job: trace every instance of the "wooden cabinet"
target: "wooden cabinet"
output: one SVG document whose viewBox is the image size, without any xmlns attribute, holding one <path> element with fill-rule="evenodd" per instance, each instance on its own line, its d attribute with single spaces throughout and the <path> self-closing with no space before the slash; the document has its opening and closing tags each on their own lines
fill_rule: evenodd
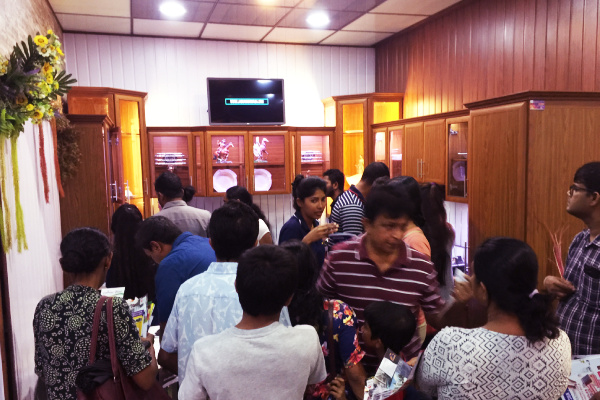
<svg viewBox="0 0 600 400">
<path fill-rule="evenodd" d="M 286 130 L 280 130 L 276 131 L 253 131 L 249 132 L 249 143 L 248 148 L 252 150 L 248 158 L 249 164 L 248 175 L 251 179 L 250 187 L 253 194 L 280 194 L 289 193 L 291 189 L 291 174 L 293 167 L 291 160 L 292 149 L 290 147 L 290 133 Z"/>
<path fill-rule="evenodd" d="M 358 95 L 336 96 L 324 100 L 326 126 L 336 126 L 334 145 L 335 151 L 333 157 L 334 165 L 341 165 L 346 178 L 347 184 L 357 183 L 361 176 L 365 166 L 376 160 L 375 133 L 371 130 L 371 125 L 400 119 L 402 115 L 403 95 L 398 93 L 371 93 Z M 385 154 L 385 149 L 382 154 L 381 145 L 377 149 L 379 159 Z M 385 142 L 380 141 L 386 149 Z"/>
<path fill-rule="evenodd" d="M 468 165 L 468 140 L 469 116 L 452 118 L 446 120 L 447 136 L 447 172 L 446 197 L 448 201 L 463 202 L 467 202 L 467 197 L 468 181 L 467 177 Z"/>
<path fill-rule="evenodd" d="M 600 135 L 596 132 L 600 122 L 600 93 L 538 92 L 527 92 L 519 94 L 468 104 L 471 113 L 468 156 L 469 160 L 468 178 L 469 186 L 469 245 L 472 250 L 488 237 L 500 235 L 513 237 L 526 241 L 536 252 L 540 266 L 539 284 L 547 274 L 557 274 L 553 261 L 552 246 L 549 234 L 544 224 L 554 232 L 565 226 L 566 230 L 563 237 L 562 254 L 565 259 L 571 239 L 584 227 L 583 223 L 566 212 L 567 189 L 571 184 L 576 169 L 585 163 L 600 160 Z"/>
<path fill-rule="evenodd" d="M 169 171 L 177 175 L 181 180 L 183 186 L 194 185 L 194 178 L 193 143 L 193 139 L 190 129 L 158 129 L 148 128 L 148 136 L 150 163 L 150 182 L 154 182 L 158 176 L 164 172 Z M 151 194 L 153 198 L 157 197 L 153 184 L 151 184 Z"/>
<path fill-rule="evenodd" d="M 440 184 L 445 184 L 445 164 L 444 160 L 446 155 L 445 120 L 441 120 L 407 123 L 404 129 L 404 151 L 403 155 L 404 163 L 404 168 L 403 175 L 412 176 L 419 182 L 434 182 Z"/>
<path fill-rule="evenodd" d="M 295 150 L 295 174 L 309 175 L 322 177 L 323 173 L 332 167 L 331 156 L 331 145 L 333 141 L 334 128 L 297 128 L 295 134 L 295 140 L 292 146 Z"/>
<path fill-rule="evenodd" d="M 74 87 L 67 95 L 68 110 L 70 114 L 87 114 L 108 115 L 121 132 L 121 149 L 123 162 L 122 171 L 128 201 L 137 206 L 145 217 L 150 216 L 150 191 L 153 184 L 149 180 L 149 168 L 147 135 L 145 121 L 145 105 L 146 93 L 109 88 L 91 87 Z"/>
<path fill-rule="evenodd" d="M 121 173 L 120 143 L 118 130 L 112 130 L 114 125 L 110 118 L 105 115 L 68 115 L 72 127 L 79 132 L 79 138 L 77 144 L 81 153 L 81 162 L 77 171 L 76 175 L 64 181 L 63 186 L 65 196 L 60 198 L 61 220 L 61 227 L 64 235 L 75 228 L 89 226 L 97 228 L 110 237 L 110 222 L 112 214 L 117 207 L 122 204 L 125 196 L 125 188 Z"/>
</svg>

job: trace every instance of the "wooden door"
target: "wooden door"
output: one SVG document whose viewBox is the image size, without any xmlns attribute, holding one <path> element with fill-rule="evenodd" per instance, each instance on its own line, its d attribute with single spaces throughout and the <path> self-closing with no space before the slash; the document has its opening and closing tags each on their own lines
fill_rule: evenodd
<svg viewBox="0 0 600 400">
<path fill-rule="evenodd" d="M 404 134 L 404 138 L 402 172 L 404 176 L 412 176 L 418 181 L 422 181 L 422 170 L 423 146 L 424 146 L 423 139 L 423 122 L 414 123 L 405 125 Z"/>
<path fill-rule="evenodd" d="M 536 252 L 540 266 L 539 275 L 539 284 L 546 275 L 559 275 L 554 261 L 553 249 L 548 230 L 557 232 L 564 227 L 562 245 L 562 259 L 565 260 L 569 246 L 574 236 L 584 228 L 584 222 L 566 213 L 567 189 L 572 184 L 575 171 L 585 163 L 600 160 L 600 136 L 597 131 L 600 124 L 600 102 L 588 101 L 546 101 L 545 110 L 529 110 L 527 200 L 526 241 Z"/>
<path fill-rule="evenodd" d="M 318 130 L 303 128 L 297 128 L 295 142 L 292 147 L 295 147 L 295 173 L 307 176 L 312 175 L 322 177 L 323 173 L 327 170 L 334 167 L 331 160 L 332 156 L 331 148 L 333 131 L 324 129 Z"/>
<path fill-rule="evenodd" d="M 445 166 L 446 154 L 446 140 L 445 119 L 434 121 L 428 121 L 424 123 L 423 132 L 423 150 L 422 173 L 423 182 L 433 182 L 439 184 L 445 184 L 445 174 L 446 170 Z"/>
<path fill-rule="evenodd" d="M 471 120 L 472 134 L 468 136 L 470 164 L 468 172 L 469 192 L 468 204 L 469 208 L 469 238 L 470 252 L 487 238 L 493 236 L 506 236 L 524 240 L 525 236 L 526 200 L 526 180 L 527 112 L 527 102 L 486 108 L 472 111 Z"/>
<path fill-rule="evenodd" d="M 110 184 L 112 204 L 112 214 L 121 205 L 126 201 L 126 195 L 124 186 L 123 171 L 123 165 L 121 143 L 121 133 L 119 127 L 114 127 L 109 130 L 108 151 L 110 170 Z"/>
<path fill-rule="evenodd" d="M 390 172 L 391 177 L 399 176 L 403 175 L 403 145 L 404 127 L 402 124 L 401 126 L 388 127 L 388 136 L 389 142 L 388 151 L 389 151 L 388 155 Z"/>
<path fill-rule="evenodd" d="M 208 165 L 206 174 L 207 196 L 216 197 L 222 197 L 228 188 L 236 185 L 245 187 L 250 191 L 248 174 L 247 161 L 249 157 L 248 149 L 248 131 L 235 131 L 231 130 L 215 131 L 207 130 L 206 135 L 205 148 L 207 164 Z"/>
</svg>

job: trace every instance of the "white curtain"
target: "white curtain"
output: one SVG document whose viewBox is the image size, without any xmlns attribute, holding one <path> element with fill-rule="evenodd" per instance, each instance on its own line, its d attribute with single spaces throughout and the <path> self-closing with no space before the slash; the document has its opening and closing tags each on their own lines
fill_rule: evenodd
<svg viewBox="0 0 600 400">
<path fill-rule="evenodd" d="M 44 149 L 49 189 L 49 204 L 45 201 L 43 180 L 40 167 L 40 146 L 38 126 L 27 123 L 24 131 L 19 137 L 17 146 L 19 173 L 20 198 L 23 210 L 25 230 L 28 248 L 19 253 L 15 240 L 16 225 L 14 197 L 14 183 L 12 179 L 12 168 L 10 160 L 10 141 L 5 142 L 8 178 L 6 184 L 8 203 L 10 209 L 13 237 L 13 245 L 6 256 L 7 260 L 9 294 L 12 329 L 12 342 L 14 349 L 14 367 L 16 378 L 18 399 L 32 399 L 37 378 L 34 372 L 34 344 L 32 324 L 35 307 L 41 298 L 62 289 L 62 274 L 59 264 L 59 246 L 61 238 L 60 209 L 54 161 L 54 145 L 50 123 L 44 122 L 42 126 L 44 133 Z"/>
</svg>

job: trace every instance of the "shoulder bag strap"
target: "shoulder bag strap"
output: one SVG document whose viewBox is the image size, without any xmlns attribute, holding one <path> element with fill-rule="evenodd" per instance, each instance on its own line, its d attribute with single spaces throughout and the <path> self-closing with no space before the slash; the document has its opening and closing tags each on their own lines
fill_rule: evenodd
<svg viewBox="0 0 600 400">
<path fill-rule="evenodd" d="M 329 375 L 335 377 L 336 375 L 335 350 L 335 344 L 333 336 L 333 330 L 334 308 L 334 301 L 329 299 L 329 310 L 328 333 L 328 353 Z"/>
<path fill-rule="evenodd" d="M 115 381 L 120 379 L 119 366 L 119 362 L 117 356 L 116 346 L 115 341 L 114 322 L 113 313 L 113 298 L 109 298 L 107 304 L 107 314 L 108 334 L 109 344 L 111 363 L 113 375 Z"/>
<path fill-rule="evenodd" d="M 89 364 L 94 363 L 96 356 L 97 340 L 99 328 L 99 325 L 101 317 L 101 310 L 108 297 L 104 296 L 101 296 L 97 303 L 94 314 L 91 342 L 90 343 L 90 351 Z"/>
</svg>

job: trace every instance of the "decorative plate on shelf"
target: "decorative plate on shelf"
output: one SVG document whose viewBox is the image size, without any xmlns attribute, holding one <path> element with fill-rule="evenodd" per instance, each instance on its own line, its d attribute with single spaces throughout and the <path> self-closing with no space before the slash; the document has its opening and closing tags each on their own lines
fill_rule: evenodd
<svg viewBox="0 0 600 400">
<path fill-rule="evenodd" d="M 214 173 L 213 178 L 213 187 L 216 192 L 223 193 L 229 188 L 237 185 L 237 174 L 233 170 L 227 169 L 219 169 Z"/>
<path fill-rule="evenodd" d="M 466 162 L 462 161 L 455 161 L 452 166 L 452 175 L 455 181 L 460 182 L 461 182 L 465 181 L 466 175 Z"/>
<path fill-rule="evenodd" d="M 268 170 L 264 169 L 254 169 L 255 191 L 267 191 L 271 189 L 272 183 L 272 175 Z"/>
</svg>

